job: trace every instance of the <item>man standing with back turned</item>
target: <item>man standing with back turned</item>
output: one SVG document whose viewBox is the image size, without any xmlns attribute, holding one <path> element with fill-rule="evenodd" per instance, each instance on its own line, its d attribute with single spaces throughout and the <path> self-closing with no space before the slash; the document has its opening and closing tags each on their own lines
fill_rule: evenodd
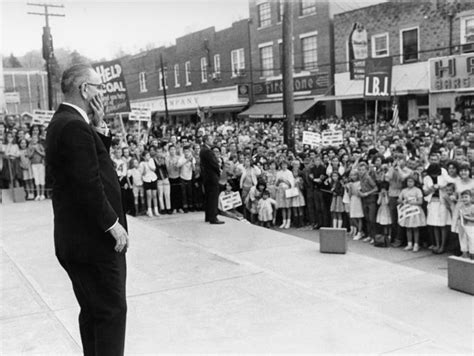
<svg viewBox="0 0 474 356">
<path fill-rule="evenodd" d="M 201 174 L 203 182 L 205 197 L 204 207 L 205 213 L 205 221 L 211 224 L 224 224 L 224 222 L 217 219 L 218 209 L 219 183 L 219 177 L 221 171 L 218 160 L 215 154 L 211 149 L 211 145 L 213 144 L 213 136 L 209 135 L 203 135 L 203 144 L 200 151 L 200 156 Z"/>
<path fill-rule="evenodd" d="M 74 65 L 63 73 L 61 84 L 64 100 L 54 115 L 48 128 L 46 143 L 46 159 L 47 173 L 52 182 L 54 221 L 54 237 L 56 256 L 71 280 L 74 292 L 80 306 L 79 323 L 84 355 L 124 355 L 125 330 L 127 306 L 126 301 L 126 266 L 125 253 L 128 246 L 128 240 L 126 220 L 122 207 L 120 186 L 109 153 L 111 138 L 103 118 L 104 114 L 101 96 L 103 88 L 100 75 L 95 72 L 90 65 Z"/>
</svg>

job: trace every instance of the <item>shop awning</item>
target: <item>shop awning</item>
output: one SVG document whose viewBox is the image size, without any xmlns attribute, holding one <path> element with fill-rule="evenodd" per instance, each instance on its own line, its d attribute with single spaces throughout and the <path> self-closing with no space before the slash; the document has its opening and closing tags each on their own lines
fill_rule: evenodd
<svg viewBox="0 0 474 356">
<path fill-rule="evenodd" d="M 246 110 L 237 115 L 241 118 L 260 119 L 281 119 L 285 117 L 283 113 L 283 102 L 269 102 L 267 103 L 258 103 L 253 105 Z M 309 100 L 302 100 L 294 102 L 294 110 L 295 116 L 301 116 L 314 106 L 318 101 L 311 99 Z"/>
</svg>

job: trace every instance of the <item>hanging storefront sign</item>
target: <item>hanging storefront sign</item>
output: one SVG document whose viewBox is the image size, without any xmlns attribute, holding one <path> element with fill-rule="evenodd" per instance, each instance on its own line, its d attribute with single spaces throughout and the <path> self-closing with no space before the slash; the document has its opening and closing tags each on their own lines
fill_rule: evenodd
<svg viewBox="0 0 474 356">
<path fill-rule="evenodd" d="M 249 85 L 247 84 L 238 84 L 238 98 L 248 98 L 249 96 Z"/>
<path fill-rule="evenodd" d="M 441 92 L 474 89 L 474 54 L 467 54 L 465 55 L 458 55 L 446 57 L 435 58 L 429 59 L 430 77 L 430 92 Z"/>
<path fill-rule="evenodd" d="M 350 80 L 364 80 L 365 74 L 365 67 L 366 69 L 365 61 L 368 57 L 368 39 L 367 32 L 363 25 L 359 23 L 355 23 L 350 34 L 349 39 L 349 62 Z"/>
<path fill-rule="evenodd" d="M 113 61 L 103 62 L 93 64 L 93 67 L 101 77 L 102 81 L 105 85 L 105 91 L 103 94 L 104 98 L 105 114 L 109 114 L 129 112 L 130 110 L 130 105 L 122 67 L 120 60 L 111 60 Z"/>
<path fill-rule="evenodd" d="M 329 77 L 328 73 L 319 73 L 313 75 L 307 76 L 297 77 L 293 79 L 293 88 L 295 92 L 304 91 L 326 90 L 329 85 Z M 259 83 L 253 84 L 254 95 L 264 95 L 279 94 L 283 93 L 283 80 L 281 79 Z"/>
<path fill-rule="evenodd" d="M 364 84 L 364 98 L 372 100 L 390 100 L 391 92 L 392 63 L 392 57 L 386 57 L 384 58 L 368 58 L 366 61 L 366 72 Z"/>
</svg>

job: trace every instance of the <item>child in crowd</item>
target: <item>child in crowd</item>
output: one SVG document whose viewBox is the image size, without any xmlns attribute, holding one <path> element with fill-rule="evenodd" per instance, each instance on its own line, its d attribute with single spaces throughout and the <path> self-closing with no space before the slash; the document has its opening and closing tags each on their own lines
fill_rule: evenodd
<svg viewBox="0 0 474 356">
<path fill-rule="evenodd" d="M 331 175 L 331 187 L 332 199 L 331 203 L 330 210 L 332 217 L 332 228 L 342 228 L 342 214 L 344 211 L 344 206 L 342 200 L 344 192 L 344 188 L 340 180 L 340 176 L 338 172 L 333 172 Z"/>
<path fill-rule="evenodd" d="M 27 140 L 23 138 L 19 142 L 19 151 L 20 167 L 22 171 L 22 177 L 24 185 L 25 190 L 27 195 L 26 200 L 30 200 L 34 199 L 34 189 L 33 174 L 31 166 L 31 161 L 28 154 L 28 144 Z"/>
<path fill-rule="evenodd" d="M 142 174 L 143 176 L 143 166 L 140 166 L 137 159 L 133 158 L 130 162 L 130 168 L 127 173 L 130 183 L 132 187 L 133 197 L 134 195 L 135 217 L 139 212 L 139 206 L 144 207 L 144 192 Z"/>
<path fill-rule="evenodd" d="M 399 203 L 406 207 L 414 207 L 415 211 L 405 217 L 400 216 L 399 221 L 399 225 L 406 228 L 408 244 L 405 248 L 406 251 L 411 250 L 414 252 L 419 252 L 419 227 L 426 226 L 426 218 L 421 206 L 423 202 L 423 194 L 420 188 L 415 186 L 415 177 L 409 176 L 406 180 L 406 187 L 402 190 L 398 200 Z"/>
<path fill-rule="evenodd" d="M 389 182 L 384 181 L 380 183 L 380 190 L 378 199 L 377 203 L 379 206 L 377 214 L 376 222 L 383 227 L 383 233 L 386 237 L 391 235 L 391 226 L 392 222 L 390 213 L 388 192 Z"/>
<path fill-rule="evenodd" d="M 459 229 L 459 239 L 462 255 L 462 257 L 467 258 L 474 260 L 474 206 L 472 203 L 472 192 L 469 190 L 464 190 L 460 195 L 461 204 L 459 211 L 458 225 Z"/>
<path fill-rule="evenodd" d="M 155 173 L 156 167 L 154 161 L 151 157 L 149 151 L 144 151 L 143 157 L 140 163 L 140 170 L 143 172 L 142 175 L 144 191 L 146 192 L 147 210 L 147 214 L 149 217 L 153 217 L 153 211 L 155 214 L 155 216 L 160 216 L 158 209 L 157 200 L 157 177 Z M 152 209 L 154 206 L 154 212 Z"/>
<path fill-rule="evenodd" d="M 223 191 L 219 194 L 218 207 L 219 213 L 223 216 L 235 219 L 240 221 L 244 221 L 248 222 L 241 213 L 236 210 L 236 207 L 231 209 L 225 210 L 222 204 L 222 198 L 227 196 L 233 193 L 233 189 L 231 183 L 227 182 L 225 186 L 225 190 Z"/>
<path fill-rule="evenodd" d="M 251 221 L 252 224 L 256 223 L 256 221 L 258 213 L 258 203 L 262 196 L 263 191 L 266 190 L 266 186 L 265 182 L 261 181 L 259 181 L 256 185 L 252 186 L 247 197 L 245 201 L 245 205 L 247 209 L 250 213 Z"/>
<path fill-rule="evenodd" d="M 44 166 L 45 151 L 44 147 L 39 141 L 39 137 L 35 135 L 32 138 L 28 148 L 29 156 L 31 162 L 32 172 L 34 180 L 36 187 L 36 196 L 35 200 L 45 200 L 45 164 Z"/>
<path fill-rule="evenodd" d="M 348 183 L 348 192 L 350 199 L 350 212 L 349 212 L 351 223 L 351 235 L 354 240 L 359 240 L 363 237 L 362 232 L 362 225 L 364 216 L 360 194 L 360 183 L 357 171 L 353 170 L 350 175 L 351 182 Z"/>
<path fill-rule="evenodd" d="M 276 214 L 276 201 L 270 197 L 270 193 L 267 189 L 262 192 L 262 198 L 258 202 L 257 208 L 258 212 L 258 219 L 261 225 L 267 228 L 270 228 L 272 224 L 275 224 Z"/>
</svg>

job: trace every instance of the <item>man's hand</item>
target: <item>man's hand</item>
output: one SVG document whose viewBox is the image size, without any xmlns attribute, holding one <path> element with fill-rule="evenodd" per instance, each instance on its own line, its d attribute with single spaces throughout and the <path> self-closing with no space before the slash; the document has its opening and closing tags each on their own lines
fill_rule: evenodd
<svg viewBox="0 0 474 356">
<path fill-rule="evenodd" d="M 129 246 L 129 242 L 128 235 L 126 231 L 123 226 L 119 223 L 118 223 L 110 230 L 109 231 L 116 241 L 115 250 L 117 252 L 122 252 L 124 248 Z"/>
<path fill-rule="evenodd" d="M 103 123 L 104 113 L 104 107 L 101 96 L 98 95 L 93 97 L 90 103 L 91 107 L 93 111 L 93 115 L 91 119 L 92 124 L 96 127 L 101 127 Z"/>
</svg>

